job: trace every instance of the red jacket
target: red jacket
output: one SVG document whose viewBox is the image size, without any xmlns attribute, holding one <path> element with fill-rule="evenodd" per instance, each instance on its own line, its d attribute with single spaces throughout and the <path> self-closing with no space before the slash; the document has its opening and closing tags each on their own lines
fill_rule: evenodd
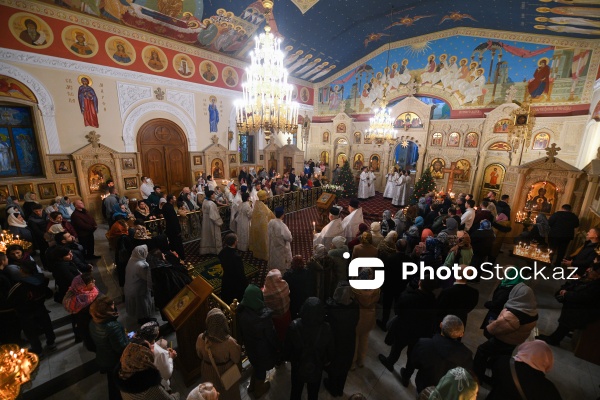
<svg viewBox="0 0 600 400">
<path fill-rule="evenodd" d="M 79 210 L 77 209 L 71 214 L 71 223 L 79 236 L 87 236 L 92 235 L 97 228 L 97 224 L 94 218 L 90 215 L 86 209 Z"/>
</svg>

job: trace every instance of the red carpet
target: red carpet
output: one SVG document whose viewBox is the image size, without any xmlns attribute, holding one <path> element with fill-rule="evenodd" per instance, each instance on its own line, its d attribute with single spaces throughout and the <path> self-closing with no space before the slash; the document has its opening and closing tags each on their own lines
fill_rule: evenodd
<svg viewBox="0 0 600 400">
<path fill-rule="evenodd" d="M 319 218 L 316 207 L 306 209 L 292 213 L 284 216 L 284 221 L 291 231 L 293 238 L 291 245 L 293 255 L 302 255 L 306 261 L 312 256 L 313 226 L 313 221 L 317 222 Z M 360 205 L 363 210 L 364 219 L 366 223 L 370 225 L 373 221 L 381 221 L 383 211 L 390 210 L 394 215 L 398 208 L 391 205 L 391 200 L 383 199 L 382 194 L 378 192 L 375 197 L 361 202 Z M 245 252 L 241 254 L 245 262 L 255 265 L 259 267 L 259 273 L 253 277 L 252 282 L 260 286 L 264 285 L 264 280 L 268 271 L 267 262 L 253 258 L 251 252 Z M 199 241 L 185 243 L 186 253 L 186 262 L 190 262 L 194 265 L 205 262 L 215 256 L 209 255 L 199 256 Z M 340 199 L 337 204 L 344 207 L 343 216 L 347 215 L 347 207 L 350 199 Z"/>
</svg>

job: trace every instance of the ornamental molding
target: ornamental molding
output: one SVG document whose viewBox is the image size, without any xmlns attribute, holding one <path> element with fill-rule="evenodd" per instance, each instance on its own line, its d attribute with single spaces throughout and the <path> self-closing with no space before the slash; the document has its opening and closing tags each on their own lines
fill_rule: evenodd
<svg viewBox="0 0 600 400">
<path fill-rule="evenodd" d="M 53 99 L 46 87 L 37 79 L 25 71 L 17 67 L 0 61 L 0 74 L 12 77 L 26 85 L 35 95 L 38 101 L 37 105 L 42 115 L 44 125 L 44 129 L 48 144 L 48 150 L 49 154 L 58 154 L 62 153 L 57 128 L 55 114 L 55 108 Z"/>
<path fill-rule="evenodd" d="M 152 87 L 148 86 L 137 85 L 128 83 L 121 82 L 117 82 L 117 87 L 119 106 L 120 114 L 122 122 L 125 115 L 129 110 L 133 104 L 141 100 L 152 98 Z"/>
<path fill-rule="evenodd" d="M 167 101 L 175 104 L 182 108 L 191 117 L 193 121 L 196 121 L 195 104 L 195 99 L 193 93 L 188 92 L 184 92 L 173 90 L 168 89 L 166 96 Z"/>
<path fill-rule="evenodd" d="M 125 146 L 125 152 L 136 152 L 136 142 L 137 132 L 135 129 L 139 121 L 143 120 L 147 114 L 153 114 L 157 111 L 165 112 L 177 117 L 182 124 L 188 141 L 188 151 L 197 151 L 197 140 L 193 121 L 182 111 L 178 108 L 168 103 L 155 101 L 142 104 L 134 109 L 127 117 L 124 123 L 123 130 L 123 139 Z"/>
</svg>

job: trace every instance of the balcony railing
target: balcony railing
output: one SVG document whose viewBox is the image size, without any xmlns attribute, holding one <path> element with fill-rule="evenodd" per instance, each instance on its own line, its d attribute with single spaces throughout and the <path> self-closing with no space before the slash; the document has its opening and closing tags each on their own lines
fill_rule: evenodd
<svg viewBox="0 0 600 400">
<path fill-rule="evenodd" d="M 321 187 L 304 190 L 299 190 L 268 198 L 266 204 L 273 212 L 276 207 L 283 206 L 286 214 L 314 206 L 323 191 Z M 178 218 L 182 229 L 182 237 L 184 242 L 192 242 L 200 239 L 202 230 L 202 210 L 191 212 L 184 216 L 180 215 Z M 165 232 L 166 224 L 164 218 L 146 221 L 146 227 L 153 236 Z M 219 213 L 223 221 L 221 228 L 223 234 L 230 231 L 229 222 L 230 224 L 231 211 L 230 206 L 223 206 L 218 207 Z"/>
</svg>

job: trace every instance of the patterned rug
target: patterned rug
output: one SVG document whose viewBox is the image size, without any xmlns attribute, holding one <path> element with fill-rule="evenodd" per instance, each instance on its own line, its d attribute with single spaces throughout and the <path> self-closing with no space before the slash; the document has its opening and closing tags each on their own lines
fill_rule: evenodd
<svg viewBox="0 0 600 400">
<path fill-rule="evenodd" d="M 307 261 L 313 254 L 313 221 L 318 222 L 319 216 L 316 207 L 306 209 L 285 215 L 284 221 L 291 231 L 293 238 L 291 245 L 293 255 L 300 255 Z M 213 255 L 199 255 L 199 241 L 185 243 L 186 255 L 186 262 L 204 270 L 203 276 L 216 288 L 210 279 L 218 279 L 220 288 L 220 278 L 216 278 L 220 271 L 220 266 L 217 266 L 219 260 Z M 394 213 L 399 209 L 391 205 L 391 200 L 383 199 L 382 194 L 378 192 L 375 197 L 361 202 L 365 222 L 369 224 L 374 221 L 381 221 L 383 211 L 388 209 Z M 247 275 L 250 282 L 262 287 L 268 272 L 267 261 L 255 259 L 251 251 L 241 253 Z M 350 199 L 339 199 L 337 204 L 344 207 L 343 216 L 347 215 L 347 207 Z"/>
<path fill-rule="evenodd" d="M 194 265 L 195 272 L 201 275 L 213 288 L 215 293 L 219 294 L 222 283 L 223 270 L 220 261 L 218 257 L 212 257 L 211 259 Z M 251 280 L 259 271 L 262 268 L 247 261 L 243 261 L 245 276 Z"/>
</svg>

